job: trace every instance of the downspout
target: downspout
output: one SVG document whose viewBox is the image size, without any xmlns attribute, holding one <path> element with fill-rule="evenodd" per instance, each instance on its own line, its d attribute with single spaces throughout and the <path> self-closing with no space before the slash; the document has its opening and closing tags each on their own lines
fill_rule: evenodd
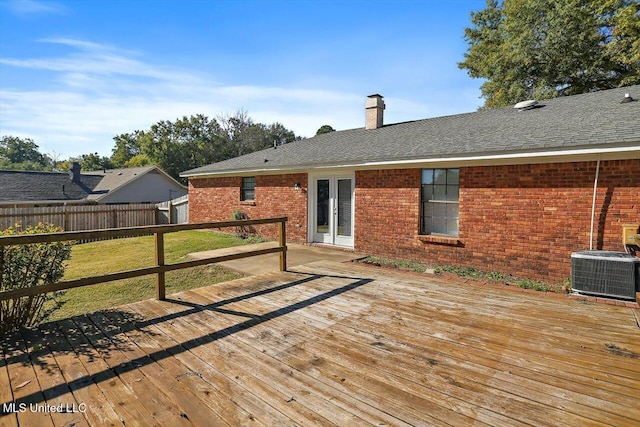
<svg viewBox="0 0 640 427">
<path fill-rule="evenodd" d="M 598 179 L 599 175 L 600 159 L 597 159 L 596 172 L 594 183 L 593 196 L 592 207 L 591 220 L 590 243 L 590 250 L 593 250 L 593 239 L 594 225 L 595 211 Z"/>
</svg>

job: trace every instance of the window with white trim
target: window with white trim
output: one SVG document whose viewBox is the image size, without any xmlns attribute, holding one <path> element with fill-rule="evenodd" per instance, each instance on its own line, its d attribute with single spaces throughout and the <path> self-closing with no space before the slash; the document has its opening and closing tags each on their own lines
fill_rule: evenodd
<svg viewBox="0 0 640 427">
<path fill-rule="evenodd" d="M 253 201 L 255 198 L 255 187 L 256 177 L 243 177 L 242 182 L 240 196 L 240 201 Z"/>
<path fill-rule="evenodd" d="M 422 174 L 421 197 L 421 211 L 420 234 L 428 235 L 433 234 L 458 237 L 459 187 L 459 169 L 423 169 Z"/>
</svg>

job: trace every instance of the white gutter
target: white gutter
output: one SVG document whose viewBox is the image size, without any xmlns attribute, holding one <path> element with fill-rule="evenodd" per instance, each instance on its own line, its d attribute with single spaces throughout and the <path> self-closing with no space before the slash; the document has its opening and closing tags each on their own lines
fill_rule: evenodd
<svg viewBox="0 0 640 427">
<path fill-rule="evenodd" d="M 536 162 L 540 163 L 595 160 L 602 158 L 603 160 L 614 159 L 626 158 L 631 159 L 640 158 L 640 145 L 633 146 L 598 148 L 589 148 L 570 150 L 560 150 L 537 152 L 499 154 L 491 155 L 469 156 L 427 158 L 389 161 L 358 162 L 338 164 L 328 164 L 322 165 L 314 164 L 290 166 L 278 168 L 251 168 L 187 174 L 181 174 L 180 177 L 195 178 L 201 178 L 219 176 L 228 176 L 248 174 L 267 174 L 307 172 L 311 169 L 315 170 L 348 168 L 357 169 L 373 169 L 398 167 L 403 168 L 412 166 L 419 167 L 426 165 L 434 165 L 446 163 L 460 166 L 471 165 L 511 164 L 518 163 Z"/>
</svg>

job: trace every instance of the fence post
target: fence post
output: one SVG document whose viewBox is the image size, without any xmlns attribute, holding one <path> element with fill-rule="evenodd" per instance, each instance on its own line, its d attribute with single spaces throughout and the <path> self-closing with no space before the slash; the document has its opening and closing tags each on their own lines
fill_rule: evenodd
<svg viewBox="0 0 640 427">
<path fill-rule="evenodd" d="M 287 271 L 286 242 L 286 222 L 284 219 L 279 222 L 279 246 L 284 247 L 284 251 L 280 253 L 280 271 Z"/>
<path fill-rule="evenodd" d="M 166 203 L 168 203 L 168 222 L 169 224 L 173 224 L 174 223 L 173 212 L 173 207 L 172 200 L 170 200 Z"/>
<path fill-rule="evenodd" d="M 165 266 L 164 257 L 164 247 L 163 232 L 155 232 L 156 256 L 156 266 Z M 165 271 L 161 272 L 158 272 L 156 276 L 156 299 L 161 300 L 165 300 Z"/>
</svg>

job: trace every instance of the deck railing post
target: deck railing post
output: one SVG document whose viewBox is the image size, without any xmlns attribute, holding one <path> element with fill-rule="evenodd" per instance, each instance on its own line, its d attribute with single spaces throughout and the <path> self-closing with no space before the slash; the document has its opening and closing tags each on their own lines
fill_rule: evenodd
<svg viewBox="0 0 640 427">
<path fill-rule="evenodd" d="M 88 241 L 109 239 L 123 237 L 155 235 L 155 265 L 147 267 L 77 279 L 44 284 L 33 287 L 8 290 L 0 290 L 0 302 L 21 297 L 41 294 L 143 276 L 156 274 L 156 298 L 163 301 L 166 297 L 165 274 L 170 271 L 273 253 L 280 253 L 280 270 L 287 272 L 286 217 L 237 221 L 230 221 L 199 223 L 190 223 L 178 225 L 161 225 L 130 227 L 122 227 L 114 229 L 88 230 L 65 232 L 47 233 L 35 235 L 22 235 L 0 236 L 0 267 L 2 263 L 3 248 L 8 245 L 23 245 L 37 243 L 47 243 L 72 240 L 79 241 Z M 181 231 L 203 229 L 222 228 L 240 226 L 270 224 L 278 223 L 279 246 L 256 250 L 242 251 L 237 253 L 195 260 L 166 264 L 164 250 L 164 234 Z"/>
<path fill-rule="evenodd" d="M 279 246 L 284 247 L 284 250 L 280 254 L 280 271 L 285 271 L 287 270 L 286 237 L 286 219 L 284 219 L 279 222 Z"/>
<path fill-rule="evenodd" d="M 164 232 L 155 232 L 156 259 L 156 266 L 165 266 L 164 257 L 164 238 L 163 240 Z M 156 299 L 161 300 L 165 300 L 165 272 L 163 271 L 156 274 Z"/>
</svg>

